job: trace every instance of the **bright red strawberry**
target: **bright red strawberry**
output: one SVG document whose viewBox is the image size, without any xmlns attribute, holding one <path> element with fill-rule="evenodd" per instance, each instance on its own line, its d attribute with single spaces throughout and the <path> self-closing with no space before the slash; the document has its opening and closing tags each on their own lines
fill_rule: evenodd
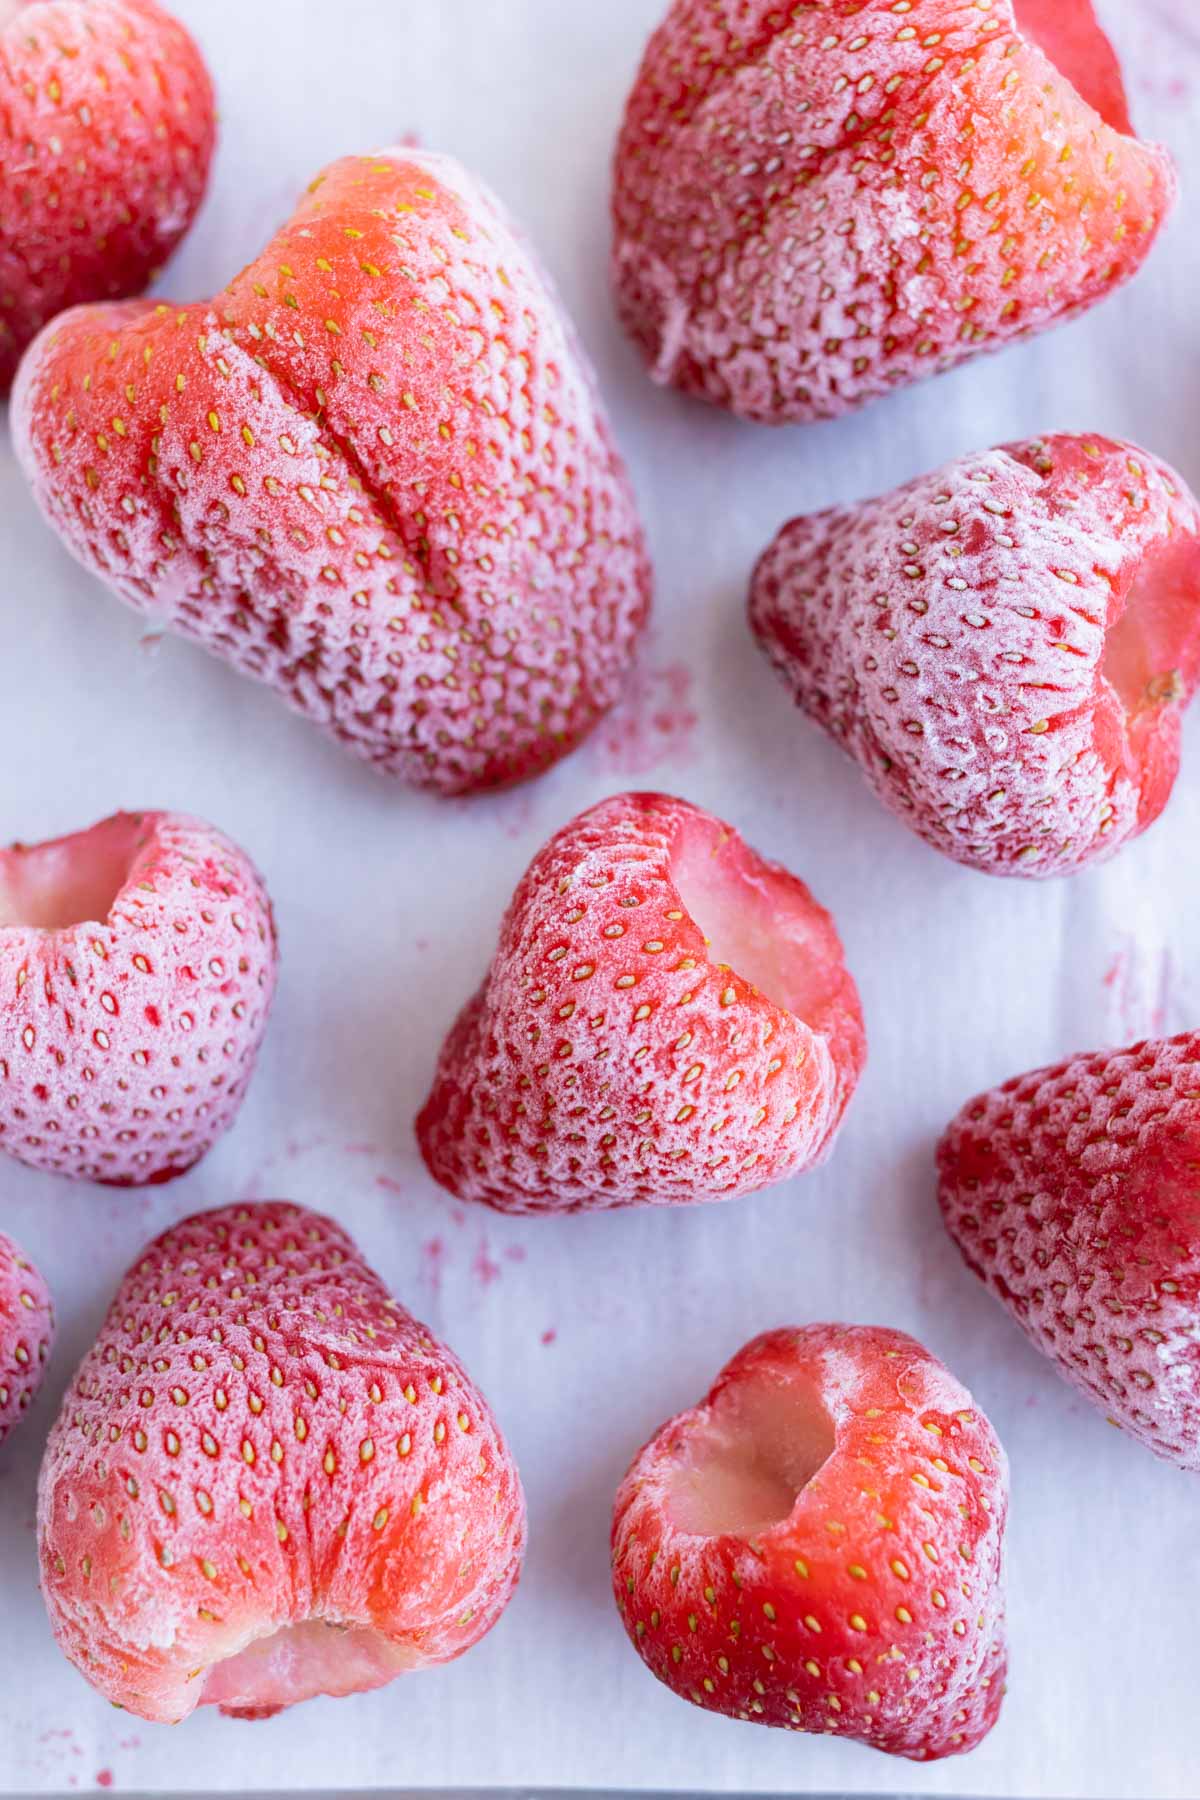
<svg viewBox="0 0 1200 1800">
<path fill-rule="evenodd" d="M 406 1671 L 449 1661 L 470 1649 L 497 1621 L 516 1585 L 525 1544 L 524 1501 L 517 1471 L 486 1404 L 457 1359 L 393 1299 L 345 1232 L 331 1220 L 285 1203 L 233 1206 L 175 1226 L 153 1243 L 126 1277 L 50 1436 L 39 1486 L 42 1583 L 55 1635 L 86 1678 L 113 1702 L 147 1719 L 174 1723 L 204 1704 L 244 1717 L 262 1717 L 319 1694 L 339 1696 L 379 1687 Z"/>
<path fill-rule="evenodd" d="M 256 868 L 230 840 L 203 822 L 173 814 L 118 815 L 86 832 L 50 843 L 0 852 L 0 1150 L 49 1173 L 120 1186 L 159 1184 L 187 1172 L 231 1125 L 241 1105 L 265 1029 L 276 978 L 277 947 L 270 901 Z"/>
<path fill-rule="evenodd" d="M 198 48 L 181 24 L 152 0 L 0 0 L 0 398 L 8 393 L 21 353 L 43 326 L 68 306 L 142 293 L 190 227 L 206 188 L 216 135 L 213 87 Z"/>
<path fill-rule="evenodd" d="M 8 1237 L 0 1232 L 0 1445 L 30 1406 L 42 1382 L 54 1335 L 54 1315 L 50 1292 L 42 1276 Z"/>
<path fill-rule="evenodd" d="M 686 802 L 652 794 L 626 794 L 604 801 L 563 828 L 536 857 L 510 904 L 490 973 L 445 1042 L 432 1091 L 417 1124 L 419 1142 L 430 1171 L 449 1191 L 508 1212 L 551 1212 L 735 1198 L 811 1168 L 828 1154 L 864 1065 L 866 1045 L 859 999 L 833 921 L 796 877 L 755 853 L 732 828 Z"/>
<path fill-rule="evenodd" d="M 1001 1708 L 1006 1667 L 1001 1553 L 1008 1503 L 1007 1460 L 993 1430 L 968 1393 L 928 1351 L 900 1332 L 866 1327 L 812 1326 L 770 1333 L 745 1347 L 722 1372 L 703 1404 L 666 1424 L 636 1458 L 617 1496 L 612 1538 L 614 1592 L 628 1635 L 649 1669 L 674 1692 L 703 1708 L 760 1724 L 855 1739 L 892 1754 L 927 1761 L 972 1750 L 991 1731 Z"/>
<path fill-rule="evenodd" d="M 621 315 L 656 377 L 752 419 L 775 423 L 827 418 L 1083 312 L 1138 272 L 1173 204 L 1177 184 L 1169 155 L 1132 137 L 1120 72 L 1087 0 L 1017 0 L 947 0 L 817 0 L 800 8 L 771 0 L 676 0 L 648 48 L 629 106 L 615 164 L 615 275 Z M 1064 59 L 1057 70 L 1038 46 Z"/>
<path fill-rule="evenodd" d="M 1119 1053 L 1101 1052 L 1021 1077 L 966 1105 L 939 1146 L 940 1198 L 946 1224 L 969 1266 L 1013 1314 L 1039 1349 L 1116 1424 L 1168 1462 L 1200 1472 L 1200 1033 L 1143 1044 Z"/>
<path fill-rule="evenodd" d="M 213 302 L 180 309 L 143 303 L 79 310 L 59 321 L 29 352 L 13 397 L 18 452 L 43 509 L 76 556 L 133 606 L 192 637 L 263 682 L 382 771 L 445 792 L 466 792 L 535 776 L 573 749 L 617 697 L 648 609 L 650 574 L 632 493 L 575 339 L 529 253 L 486 190 L 448 158 L 399 149 L 336 163 L 320 176 L 274 243 Z"/>
<path fill-rule="evenodd" d="M 1054 437 L 967 457 L 880 500 L 795 520 L 782 531 L 756 571 L 750 601 L 751 627 L 798 703 L 858 760 L 879 797 L 929 843 L 962 863 L 992 874 L 1046 876 L 1072 873 L 1115 852 L 1160 817 L 1178 775 L 1182 713 L 1200 681 L 1200 504 L 1177 474 L 1141 449 L 1102 438 Z"/>
</svg>

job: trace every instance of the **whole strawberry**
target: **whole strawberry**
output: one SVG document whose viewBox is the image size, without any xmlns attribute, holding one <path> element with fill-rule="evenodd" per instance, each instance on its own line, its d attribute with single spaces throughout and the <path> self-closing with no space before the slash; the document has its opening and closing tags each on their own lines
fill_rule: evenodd
<svg viewBox="0 0 1200 1800">
<path fill-rule="evenodd" d="M 341 1696 L 382 1686 L 402 1672 L 452 1660 L 475 1644 L 499 1618 L 517 1581 L 524 1545 L 524 1502 L 517 1472 L 485 1402 L 456 1358 L 394 1300 L 345 1232 L 331 1220 L 282 1202 L 231 1207 L 178 1224 L 154 1242 L 126 1277 L 50 1436 L 40 1479 L 39 1516 L 43 1589 L 57 1641 L 88 1680 L 113 1703 L 152 1721 L 175 1722 L 210 1703 L 241 1717 L 262 1717 L 319 1694 Z"/>
<path fill-rule="evenodd" d="M 538 854 L 512 899 L 490 974 L 445 1041 L 432 1090 L 417 1124 L 419 1144 L 433 1177 L 455 1194 L 515 1213 L 689 1203 L 740 1196 L 810 1168 L 827 1156 L 863 1069 L 866 1048 L 860 1003 L 833 921 L 798 879 L 753 851 L 731 827 L 686 802 L 655 794 L 624 794 L 602 802 L 563 828 Z"/>
<path fill-rule="evenodd" d="M 798 519 L 785 527 L 757 568 L 750 597 L 751 628 L 799 705 L 858 761 L 879 797 L 925 840 L 956 860 L 986 873 L 1045 877 L 1071 873 L 1112 855 L 1160 817 L 1180 767 L 1181 716 L 1200 682 L 1200 504 L 1175 472 L 1142 449 L 1105 438 L 1060 436 L 968 456 L 879 500 Z"/>
<path fill-rule="evenodd" d="M 276 985 L 277 947 L 270 901 L 259 875 L 244 853 L 211 826 L 176 814 L 119 814 L 88 831 L 55 842 L 0 851 L 0 1150 L 48 1173 L 119 1186 L 161 1184 L 187 1172 L 231 1125 L 246 1095 Z"/>
<path fill-rule="evenodd" d="M 11 1239 L 0 1232 L 0 1445 L 35 1398 L 43 1378 L 54 1337 L 54 1316 L 51 1295 L 42 1275 L 23 1255 Z"/>
<path fill-rule="evenodd" d="M 216 139 L 215 97 L 200 51 L 181 24 L 153 0 L 0 0 L 0 399 L 9 391 L 21 353 L 44 325 L 69 306 L 142 293 L 189 229 L 205 192 Z"/>
<path fill-rule="evenodd" d="M 701 1405 L 666 1424 L 636 1458 L 617 1495 L 612 1535 L 614 1595 L 630 1638 L 649 1670 L 683 1699 L 744 1721 L 852 1739 L 913 1760 L 932 1760 L 973 1750 L 998 1720 L 1006 1675 L 1002 1551 L 1008 1501 L 1007 1459 L 989 1423 L 967 1392 L 932 1355 L 903 1333 L 876 1328 L 819 1325 L 766 1334 L 738 1352 Z"/>
<path fill-rule="evenodd" d="M 215 301 L 184 308 L 138 304 L 77 310 L 56 323 L 28 352 L 12 408 L 18 453 L 43 510 L 77 558 L 127 601 L 257 677 L 380 771 L 450 794 L 492 787 L 539 774 L 573 749 L 617 698 L 648 609 L 651 576 L 632 492 L 575 338 L 530 254 L 490 195 L 451 159 L 402 149 L 336 163 L 315 180 L 289 225 Z"/>
<path fill-rule="evenodd" d="M 1200 1473 L 1200 1209 L 1196 1173 L 1200 1160 L 1200 1033 L 1079 1058 L 1018 1078 L 968 1104 L 950 1126 L 939 1148 L 940 1200 L 945 1221 L 967 1264 L 1016 1318 L 1033 1342 L 1117 1425 L 1166 1461 Z"/>
<path fill-rule="evenodd" d="M 1177 185 L 1168 153 L 1133 138 L 1119 68 L 1087 0 L 1003 0 L 819 0 L 799 7 L 772 0 L 675 0 L 647 50 L 627 111 L 616 157 L 614 269 L 620 313 L 658 379 L 754 420 L 777 423 L 827 418 L 1083 312 L 1138 272 L 1172 207 Z"/>
</svg>

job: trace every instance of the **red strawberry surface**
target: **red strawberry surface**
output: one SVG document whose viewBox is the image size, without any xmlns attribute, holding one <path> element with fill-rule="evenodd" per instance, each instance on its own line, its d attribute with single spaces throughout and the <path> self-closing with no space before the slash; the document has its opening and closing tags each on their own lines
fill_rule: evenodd
<svg viewBox="0 0 1200 1800">
<path fill-rule="evenodd" d="M 0 0 L 0 398 L 8 393 L 21 353 L 42 327 L 68 306 L 141 294 L 188 230 L 204 195 L 216 139 L 215 97 L 198 47 L 180 23 L 153 0 Z"/>
<path fill-rule="evenodd" d="M 903 1333 L 877 1328 L 817 1325 L 768 1333 L 738 1352 L 701 1405 L 666 1424 L 636 1458 L 617 1495 L 612 1537 L 614 1593 L 629 1637 L 648 1668 L 675 1693 L 703 1708 L 749 1722 L 852 1739 L 913 1760 L 932 1760 L 973 1750 L 997 1722 L 1006 1675 L 1002 1550 L 1008 1503 L 1008 1463 L 994 1431 L 967 1391 L 935 1357 Z"/>
<path fill-rule="evenodd" d="M 615 274 L 620 314 L 658 379 L 758 421 L 779 423 L 827 418 L 1083 312 L 1138 272 L 1173 205 L 1177 184 L 1169 154 L 1133 138 L 1119 68 L 1086 0 L 944 0 L 817 0 L 799 7 L 763 0 L 675 0 L 647 50 L 627 111 L 615 161 Z"/>
<path fill-rule="evenodd" d="M 1200 1472 L 1200 1033 L 1088 1055 L 1018 1078 L 968 1104 L 950 1126 L 939 1148 L 940 1201 L 946 1224 L 969 1267 L 1017 1319 L 1035 1345 L 1118 1426 L 1167 1461 Z"/>
<path fill-rule="evenodd" d="M 1179 769 L 1182 713 L 1200 681 L 1200 504 L 1179 476 L 1144 450 L 1103 438 L 1062 436 L 1013 445 L 962 459 L 881 499 L 795 520 L 782 531 L 755 572 L 750 602 L 751 627 L 798 704 L 859 762 L 878 797 L 936 849 L 987 874 L 1042 876 L 1070 874 L 1115 853 L 1159 818 Z"/>
<path fill-rule="evenodd" d="M 57 1641 L 89 1681 L 114 1703 L 151 1721 L 178 1722 L 202 1704 L 242 1717 L 262 1717 L 319 1694 L 341 1696 L 382 1686 L 401 1673 L 449 1661 L 469 1649 L 496 1623 L 516 1585 L 524 1546 L 524 1502 L 517 1471 L 484 1400 L 454 1355 L 398 1304 L 337 1223 L 286 1203 L 232 1206 L 176 1225 L 153 1243 L 127 1275 L 49 1438 L 40 1481 L 39 1520 L 43 1589 Z"/>
<path fill-rule="evenodd" d="M 195 1164 L 234 1121 L 253 1071 L 274 991 L 278 955 L 271 905 L 260 876 L 243 852 L 213 827 L 178 814 L 120 814 L 87 831 L 55 842 L 0 851 L 0 1150 L 48 1173 L 124 1187 L 169 1182 Z"/>
<path fill-rule="evenodd" d="M 417 1123 L 420 1146 L 432 1175 L 451 1192 L 510 1213 L 553 1212 L 732 1199 L 811 1168 L 827 1156 L 858 1081 L 867 1052 L 860 1003 L 833 921 L 797 878 L 752 850 L 731 827 L 684 801 L 654 794 L 624 794 L 602 802 L 563 828 L 537 856 L 513 897 L 490 973 L 446 1039 L 430 1096 Z"/>
<path fill-rule="evenodd" d="M 0 1232 L 0 1445 L 33 1401 L 42 1381 L 54 1336 L 54 1316 L 51 1295 L 44 1279 L 8 1236 Z"/>
<path fill-rule="evenodd" d="M 13 406 L 17 450 L 42 509 L 77 558 L 137 609 L 193 638 L 264 683 L 382 772 L 453 794 L 536 776 L 573 748 L 617 698 L 649 606 L 650 574 L 633 496 L 579 348 L 537 266 L 492 197 L 450 158 L 399 149 L 338 162 L 323 172 L 266 252 L 213 301 L 182 308 L 140 303 L 76 310 L 43 334 L 25 359 Z"/>
</svg>

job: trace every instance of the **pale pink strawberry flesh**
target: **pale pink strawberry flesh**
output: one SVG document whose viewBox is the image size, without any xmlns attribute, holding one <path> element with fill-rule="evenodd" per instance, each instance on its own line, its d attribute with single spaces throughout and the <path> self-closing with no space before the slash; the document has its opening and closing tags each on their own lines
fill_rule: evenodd
<svg viewBox="0 0 1200 1800">
<path fill-rule="evenodd" d="M 323 1695 L 337 1697 L 369 1691 L 390 1683 L 397 1675 L 421 1666 L 423 1660 L 411 1647 L 391 1642 L 374 1628 L 315 1619 L 284 1628 L 257 1640 L 210 1668 L 205 1679 L 200 1705 L 218 1705 L 224 1712 L 245 1717 L 266 1717 L 283 1708 Z"/>
<path fill-rule="evenodd" d="M 55 932 L 93 921 L 104 923 L 126 881 L 143 837 L 142 820 L 130 815 L 120 815 L 88 831 L 34 847 L 0 851 L 0 927 L 17 927 Z"/>
<path fill-rule="evenodd" d="M 784 1387 L 771 1378 L 724 1392 L 689 1436 L 681 1462 L 672 1477 L 666 1504 L 676 1528 L 700 1536 L 754 1536 L 790 1518 L 801 1493 L 836 1450 L 835 1429 L 818 1395 L 804 1387 Z"/>
<path fill-rule="evenodd" d="M 683 905 L 708 942 L 710 961 L 733 971 L 773 1003 L 818 1029 L 845 985 L 842 959 L 832 954 L 829 936 L 818 916 L 797 906 L 793 881 L 781 874 L 776 879 L 758 858 L 749 862 L 716 823 L 698 815 L 683 834 L 672 859 L 671 874 Z"/>
<path fill-rule="evenodd" d="M 1149 768 L 1157 729 L 1194 690 L 1200 678 L 1200 540 L 1186 538 L 1147 555 L 1131 586 L 1122 615 L 1107 635 L 1100 673 L 1116 692 L 1124 710 L 1130 750 L 1145 772 Z"/>
<path fill-rule="evenodd" d="M 1080 95 L 1114 130 L 1131 135 L 1133 130 L 1121 68 L 1112 45 L 1100 27 L 1091 0 L 1013 0 L 1017 25 L 1026 38 L 1037 45 Z"/>
</svg>

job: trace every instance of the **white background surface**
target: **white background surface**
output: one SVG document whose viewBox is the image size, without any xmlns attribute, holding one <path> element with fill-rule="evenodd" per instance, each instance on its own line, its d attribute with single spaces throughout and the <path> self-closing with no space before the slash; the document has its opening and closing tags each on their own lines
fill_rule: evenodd
<svg viewBox="0 0 1200 1800">
<path fill-rule="evenodd" d="M 621 104 L 661 0 L 174 0 L 208 52 L 221 91 L 224 134 L 214 194 L 165 287 L 180 300 L 209 294 L 261 246 L 324 161 L 412 134 L 473 164 L 521 217 L 554 272 L 598 367 L 644 506 L 660 576 L 655 635 L 628 708 L 597 740 L 531 791 L 448 806 L 385 785 L 249 684 L 126 611 L 70 563 L 32 512 L 0 423 L 0 840 L 41 840 L 125 808 L 164 806 L 207 815 L 252 851 L 272 885 L 283 935 L 282 987 L 259 1075 L 236 1131 L 185 1182 L 147 1198 L 76 1188 L 0 1164 L 0 1222 L 42 1263 L 60 1301 L 61 1341 L 43 1403 L 0 1458 L 0 1792 L 86 1787 L 189 1789 L 553 1783 L 702 1789 L 1190 1797 L 1200 1790 L 1194 1732 L 1200 1627 L 1199 1486 L 1118 1437 L 1054 1375 L 964 1270 L 937 1220 L 930 1157 L 940 1127 L 975 1089 L 1070 1051 L 1198 1023 L 1200 978 L 1192 964 L 1200 858 L 1200 725 L 1168 819 L 1108 870 L 1051 887 L 994 883 L 945 863 L 877 808 L 852 766 L 803 722 L 750 643 L 742 608 L 751 562 L 792 513 L 885 487 L 964 451 L 1053 428 L 1103 431 L 1144 441 L 1200 484 L 1200 27 L 1190 0 L 1108 0 L 1142 127 L 1175 147 L 1191 194 L 1141 282 L 1079 325 L 833 425 L 783 435 L 739 424 L 651 388 L 612 320 L 606 283 L 608 163 Z M 124 1269 L 147 1237 L 190 1210 L 270 1194 L 337 1212 L 404 1300 L 453 1343 L 493 1400 L 528 1483 L 532 1537 L 525 1581 L 502 1625 L 462 1663 L 347 1702 L 319 1702 L 267 1724 L 232 1724 L 208 1712 L 173 1732 L 112 1713 L 57 1655 L 35 1590 L 35 1467 L 54 1408 Z M 817 1175 L 729 1208 L 517 1223 L 454 1207 L 425 1177 L 410 1132 L 444 1029 L 483 971 L 510 888 L 543 838 L 586 803 L 630 785 L 666 787 L 722 813 L 810 882 L 838 918 L 866 1005 L 872 1064 L 831 1166 Z M 633 1451 L 668 1414 L 698 1399 L 725 1358 L 761 1328 L 824 1318 L 886 1323 L 915 1331 L 970 1384 L 1013 1458 L 1010 1694 L 1000 1728 L 971 1759 L 918 1769 L 836 1742 L 776 1734 L 698 1713 L 652 1682 L 626 1644 L 608 1591 L 606 1530 L 613 1491 Z"/>
</svg>

